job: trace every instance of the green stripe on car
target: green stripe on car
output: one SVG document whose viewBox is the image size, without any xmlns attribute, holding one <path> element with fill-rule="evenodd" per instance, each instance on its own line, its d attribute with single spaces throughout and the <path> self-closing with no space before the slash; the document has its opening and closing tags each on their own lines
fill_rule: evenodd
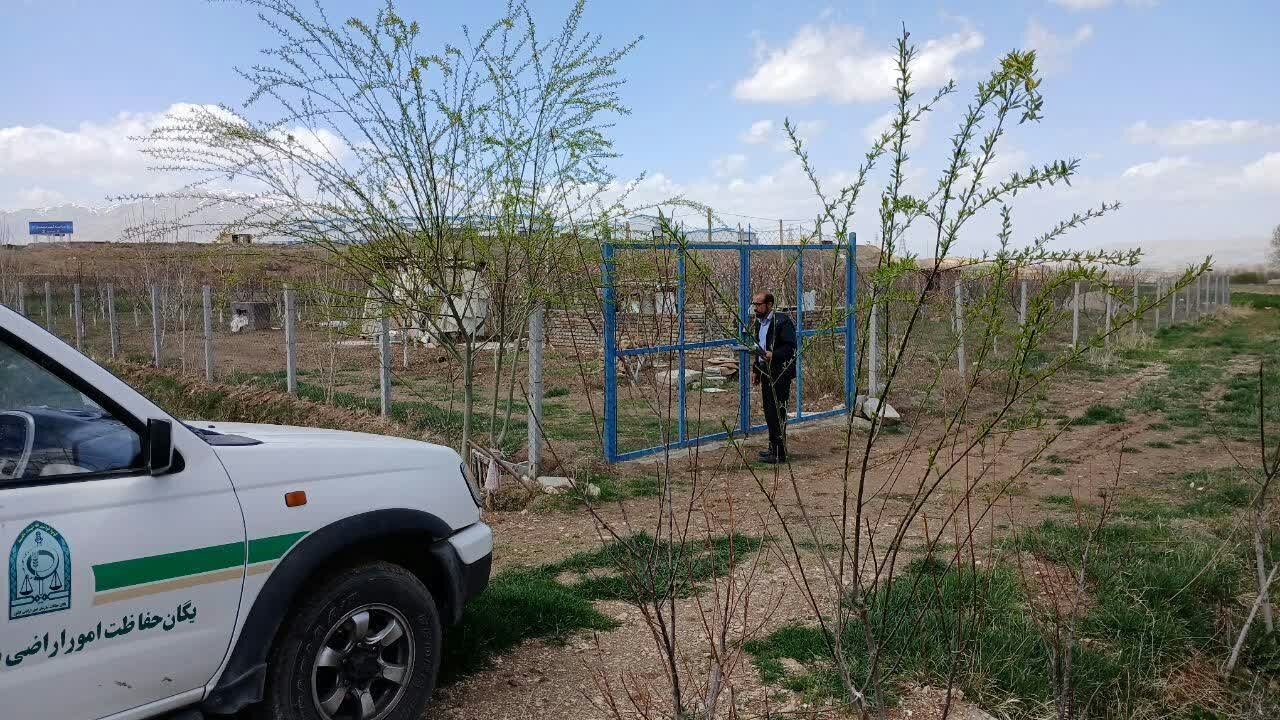
<svg viewBox="0 0 1280 720">
<path fill-rule="evenodd" d="M 167 580 L 236 567 L 245 564 L 246 551 L 244 541 L 94 565 L 95 592 L 103 592 L 131 586 Z M 248 544 L 248 564 L 275 560 L 282 556 L 307 533 L 299 532 L 250 540 Z"/>
</svg>

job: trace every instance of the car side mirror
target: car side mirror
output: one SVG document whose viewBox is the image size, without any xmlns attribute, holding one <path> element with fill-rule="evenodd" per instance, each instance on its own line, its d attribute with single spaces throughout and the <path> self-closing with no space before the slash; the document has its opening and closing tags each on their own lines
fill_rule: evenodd
<svg viewBox="0 0 1280 720">
<path fill-rule="evenodd" d="M 156 419 L 149 419 L 147 423 L 146 452 L 148 473 L 152 475 L 160 475 L 169 471 L 173 465 L 172 423 L 168 420 Z"/>
</svg>

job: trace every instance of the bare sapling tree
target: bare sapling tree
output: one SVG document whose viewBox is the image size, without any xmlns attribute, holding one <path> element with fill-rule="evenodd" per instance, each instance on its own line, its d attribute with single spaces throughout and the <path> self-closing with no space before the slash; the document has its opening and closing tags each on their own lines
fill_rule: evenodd
<svg viewBox="0 0 1280 720">
<path fill-rule="evenodd" d="M 1037 397 L 1048 391 L 1055 375 L 1105 341 L 1101 330 L 1068 347 L 1059 338 L 1070 316 L 1055 299 L 1078 280 L 1130 298 L 1107 270 L 1136 265 L 1139 251 L 1079 252 L 1052 249 L 1064 237 L 1118 208 L 1108 203 L 1070 216 L 1020 244 L 1015 239 L 1012 204 L 1020 194 L 1069 183 L 1079 167 L 1076 160 L 1056 161 L 993 178 L 997 150 L 1011 129 L 1039 121 L 1043 107 L 1035 52 L 1010 51 L 978 86 L 958 125 L 940 179 L 923 197 L 908 192 L 907 165 L 913 129 L 940 98 L 954 91 L 950 83 L 922 105 L 914 105 L 913 71 L 918 53 L 904 32 L 897 45 L 896 105 L 889 128 L 874 144 L 851 184 L 827 193 L 792 124 L 786 124 L 793 146 L 840 243 L 848 243 L 859 198 L 877 164 L 887 164 L 885 184 L 878 199 L 879 259 L 869 279 L 871 302 L 885 300 L 884 317 L 894 323 L 896 339 L 887 360 L 878 404 L 852 408 L 844 435 L 845 458 L 838 504 L 812 499 L 790 466 L 777 467 L 772 478 L 752 469 L 758 488 L 773 510 L 788 567 L 822 634 L 847 703 L 865 718 L 886 713 L 887 681 L 908 662 L 909 649 L 922 642 L 940 644 L 944 668 L 932 668 L 946 686 L 948 708 L 954 684 L 962 681 L 987 611 L 987 591 L 995 574 L 992 546 L 977 543 L 992 528 L 994 510 L 1009 497 L 1011 486 L 1060 434 L 1037 418 Z M 926 325 L 957 283 L 965 286 L 949 339 L 940 352 L 928 342 Z M 1016 278 L 1040 268 L 1050 272 L 1029 299 L 1024 323 L 1010 316 L 1007 290 Z M 970 221 L 983 216 L 995 218 L 994 251 L 972 260 L 956 257 L 957 242 L 979 243 Z M 886 436 L 886 408 L 900 397 L 918 409 L 933 409 L 905 431 Z M 905 250 L 907 237 L 928 236 L 932 257 L 919 258 Z M 859 312 L 858 327 L 866 327 L 869 302 L 861 298 L 854 309 L 833 308 L 831 322 L 843 322 L 843 312 Z M 1165 295 L 1139 304 L 1137 313 L 1119 316 L 1108 331 L 1113 335 Z M 868 332 L 859 336 L 858 372 L 865 371 Z M 1180 291 L 1207 265 L 1185 271 L 1174 287 Z M 940 562 L 942 574 L 907 570 L 908 560 L 914 569 Z M 967 342 L 970 354 L 961 368 L 952 361 Z M 1029 452 L 1012 439 L 1034 432 Z M 889 504 L 890 495 L 905 499 L 906 508 Z M 859 409 L 870 419 L 863 431 Z M 914 287 L 904 280 L 922 276 Z"/>
<path fill-rule="evenodd" d="M 529 286 L 555 280 L 556 254 L 571 251 L 564 223 L 576 208 L 587 206 L 611 182 L 603 163 L 612 153 L 608 131 L 611 118 L 625 111 L 618 98 L 617 66 L 632 45 L 607 50 L 599 36 L 580 29 L 585 3 L 574 5 L 559 31 L 544 38 L 524 2 L 510 2 L 498 20 L 478 33 L 464 29 L 465 43 L 432 52 L 421 49 L 420 27 L 389 2 L 370 20 L 333 21 L 319 7 L 305 11 L 290 0 L 242 0 L 281 41 L 261 62 L 238 71 L 253 88 L 241 111 L 228 106 L 193 108 L 150 133 L 143 146 L 160 168 L 194 180 L 168 196 L 192 201 L 179 223 L 198 224 L 204 209 L 235 204 L 241 211 L 233 225 L 262 237 L 300 242 L 324 250 L 325 260 L 370 298 L 371 312 L 392 314 L 406 331 L 419 333 L 446 349 L 462 373 L 462 448 L 472 444 L 477 351 L 489 334 L 502 348 L 519 337 L 513 330 L 537 293 Z M 516 282 L 512 269 L 527 264 L 529 272 Z"/>
<path fill-rule="evenodd" d="M 1257 596 L 1240 630 L 1229 657 L 1223 668 L 1223 673 L 1230 674 L 1234 669 L 1255 618 L 1261 613 L 1266 635 L 1275 633 L 1271 594 L 1280 561 L 1272 557 L 1269 571 L 1267 560 L 1268 531 L 1272 528 L 1275 510 L 1272 506 L 1271 489 L 1280 473 L 1280 445 L 1267 423 L 1268 380 L 1265 361 L 1260 361 L 1258 371 L 1258 466 L 1254 468 L 1243 467 L 1256 486 L 1249 508 L 1249 517 L 1252 533 L 1253 557 L 1257 583 Z"/>
</svg>

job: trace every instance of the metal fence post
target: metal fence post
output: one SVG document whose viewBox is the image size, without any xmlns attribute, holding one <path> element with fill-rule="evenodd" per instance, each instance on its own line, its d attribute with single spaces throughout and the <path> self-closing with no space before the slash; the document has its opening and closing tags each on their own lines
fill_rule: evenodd
<svg viewBox="0 0 1280 720">
<path fill-rule="evenodd" d="M 384 306 L 383 315 L 380 319 L 379 345 L 380 353 L 379 379 L 380 395 L 380 411 L 382 416 L 389 416 L 391 409 L 391 369 L 390 324 L 389 319 L 386 315 Z"/>
<path fill-rule="evenodd" d="M 1071 347 L 1073 350 L 1078 348 L 1080 319 L 1080 281 L 1073 282 L 1073 296 L 1072 307 L 1073 316 L 1072 339 Z"/>
<path fill-rule="evenodd" d="M 289 394 L 297 394 L 295 321 L 293 292 L 291 286 L 285 285 L 283 289 L 285 342 L 286 346 L 286 387 Z"/>
<path fill-rule="evenodd" d="M 538 478 L 541 454 L 543 405 L 543 356 L 545 305 L 539 301 L 530 316 L 528 332 L 529 354 L 528 358 L 529 366 L 528 436 L 528 473 L 531 478 Z"/>
<path fill-rule="evenodd" d="M 160 307 L 160 290 L 158 286 L 152 285 L 150 289 L 152 317 L 153 341 L 153 362 L 156 368 L 162 367 L 161 348 Z"/>
<path fill-rule="evenodd" d="M 23 281 L 18 281 L 17 286 L 18 295 L 17 302 L 17 309 L 18 313 L 25 316 L 26 315 L 25 302 L 25 289 Z"/>
<path fill-rule="evenodd" d="M 964 293 L 962 280 L 958 275 L 955 284 L 955 302 L 953 326 L 958 339 L 957 356 L 958 369 L 962 377 L 967 377 L 967 365 L 965 348 L 964 325 Z"/>
<path fill-rule="evenodd" d="M 214 362 L 212 316 L 212 303 L 211 288 L 207 285 L 202 287 L 203 334 L 205 369 L 206 380 L 212 382 L 214 378 Z"/>
<path fill-rule="evenodd" d="M 81 302 L 81 285 L 76 282 L 73 286 L 72 318 L 74 327 L 75 346 L 78 351 L 83 351 L 83 320 Z"/>
<path fill-rule="evenodd" d="M 115 302 L 114 293 L 114 288 L 112 284 L 107 284 L 106 289 L 108 324 L 108 330 L 110 338 L 111 358 L 116 359 L 119 353 L 119 333 Z"/>
<path fill-rule="evenodd" d="M 54 328 L 53 321 L 52 296 L 50 281 L 44 281 L 45 311 L 45 328 L 52 333 Z"/>
</svg>

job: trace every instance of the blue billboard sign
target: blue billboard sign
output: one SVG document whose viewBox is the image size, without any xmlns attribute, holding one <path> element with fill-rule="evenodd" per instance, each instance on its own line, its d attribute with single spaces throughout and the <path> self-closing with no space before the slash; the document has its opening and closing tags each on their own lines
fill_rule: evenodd
<svg viewBox="0 0 1280 720">
<path fill-rule="evenodd" d="M 73 234 L 73 221 L 52 221 L 36 222 L 29 222 L 29 235 L 69 235 Z"/>
</svg>

